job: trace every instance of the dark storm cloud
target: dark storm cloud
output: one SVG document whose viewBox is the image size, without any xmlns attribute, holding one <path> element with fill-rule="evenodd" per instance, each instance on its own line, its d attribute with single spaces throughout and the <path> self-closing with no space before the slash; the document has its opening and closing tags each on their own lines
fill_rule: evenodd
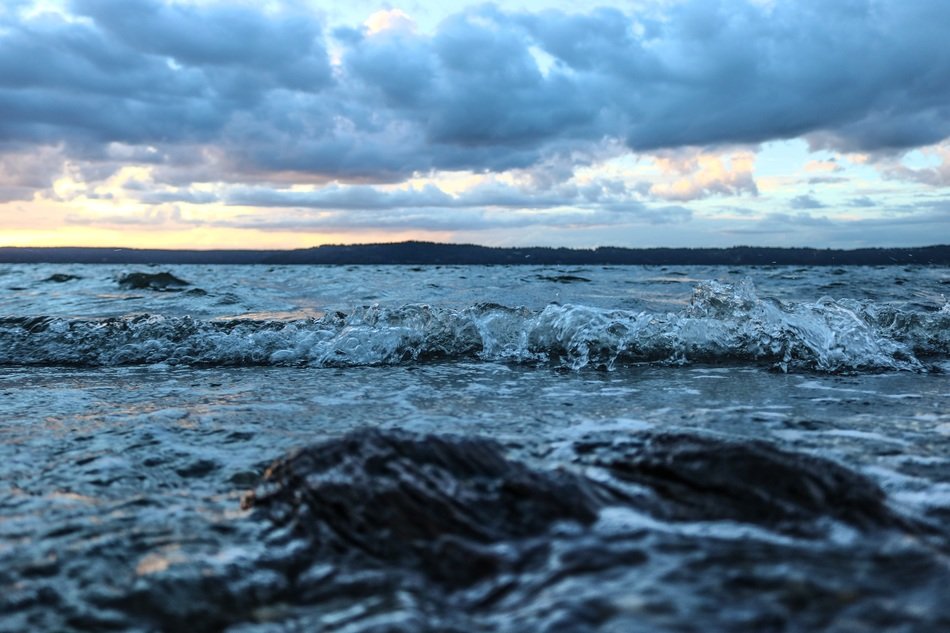
<svg viewBox="0 0 950 633">
<path fill-rule="evenodd" d="M 99 28 L 117 41 L 142 53 L 158 55 L 173 59 L 180 64 L 192 66 L 231 66 L 264 70 L 273 78 L 304 90 L 320 87 L 328 79 L 329 69 L 322 45 L 322 28 L 313 16 L 294 11 L 285 11 L 275 15 L 227 3 L 205 7 L 169 4 L 154 0 L 73 0 L 72 7 L 76 13 L 92 19 Z"/>
<path fill-rule="evenodd" d="M 175 72 L 162 60 L 136 54 L 90 26 L 65 22 L 59 18 L 50 16 L 17 26 L 0 37 L 0 142 L 7 144 L 18 141 L 46 142 L 51 144 L 119 141 L 137 143 L 166 138 L 178 141 L 198 133 L 205 136 L 223 120 L 206 99 L 206 81 L 194 72 Z"/>
<path fill-rule="evenodd" d="M 577 15 L 558 12 L 512 13 L 488 4 L 448 16 L 431 35 L 400 27 L 373 34 L 361 28 L 336 28 L 330 36 L 340 52 L 339 66 L 329 62 L 326 28 L 317 15 L 289 2 L 276 10 L 252 3 L 223 3 L 195 6 L 151 0 L 73 0 L 70 7 L 79 20 L 48 14 L 22 20 L 13 9 L 0 14 L 0 149 L 16 142 L 62 146 L 87 160 L 106 160 L 109 145 L 157 146 L 166 154 L 178 147 L 206 147 L 227 158 L 206 169 L 200 178 L 225 180 L 240 175 L 304 172 L 350 182 L 394 182 L 431 169 L 491 171 L 533 167 L 556 155 L 589 154 L 614 139 L 637 151 L 757 142 L 803 136 L 815 147 L 882 152 L 934 143 L 950 136 L 950 49 L 945 43 L 950 3 L 889 0 L 798 1 L 755 4 L 722 0 L 688 0 L 630 14 L 608 8 Z"/>
<path fill-rule="evenodd" d="M 582 76 L 578 79 L 600 88 L 615 108 L 615 121 L 623 125 L 631 148 L 644 149 L 736 142 L 752 142 L 822 133 L 826 144 L 853 149 L 904 147 L 935 142 L 950 134 L 947 73 L 950 68 L 950 53 L 944 43 L 944 26 L 950 19 L 948 3 L 849 0 L 831 3 L 814 1 L 780 2 L 765 6 L 722 0 L 694 0 L 670 5 L 662 21 L 644 20 L 640 36 L 623 26 L 631 21 L 616 12 L 603 11 L 580 17 L 548 13 L 522 18 L 550 53 Z"/>
<path fill-rule="evenodd" d="M 208 143 L 227 142 L 224 127 L 238 114 L 253 108 L 264 96 L 278 90 L 306 94 L 327 87 L 331 74 L 318 23 L 312 15 L 296 13 L 267 16 L 249 8 L 166 6 L 152 0 L 127 0 L 120 3 L 95 0 L 74 0 L 72 9 L 89 20 L 68 20 L 56 14 L 43 14 L 30 20 L 14 21 L 6 15 L 0 40 L 0 144 L 22 141 L 76 146 L 76 152 L 96 153 L 106 143 L 151 144 L 176 144 L 195 140 Z"/>
</svg>

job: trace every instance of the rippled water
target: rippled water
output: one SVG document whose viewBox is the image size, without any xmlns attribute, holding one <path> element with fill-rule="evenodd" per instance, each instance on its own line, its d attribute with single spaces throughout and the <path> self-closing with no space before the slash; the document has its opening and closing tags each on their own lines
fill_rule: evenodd
<svg viewBox="0 0 950 633">
<path fill-rule="evenodd" d="M 847 268 L 223 267 L 1 266 L 0 285 L 0 630 L 651 631 L 941 631 L 950 628 L 950 529 L 950 312 L 946 268 Z"/>
</svg>

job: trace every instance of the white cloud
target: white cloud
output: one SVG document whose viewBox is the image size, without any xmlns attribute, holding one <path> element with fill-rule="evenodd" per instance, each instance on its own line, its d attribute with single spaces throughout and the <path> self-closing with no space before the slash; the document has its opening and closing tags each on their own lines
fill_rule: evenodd
<svg viewBox="0 0 950 633">
<path fill-rule="evenodd" d="M 732 196 L 745 194 L 758 195 L 758 189 L 754 176 L 755 153 L 747 150 L 722 153 L 694 150 L 661 153 L 654 159 L 664 179 L 650 187 L 649 192 L 652 196 L 669 200 L 687 201 L 717 195 Z"/>
<path fill-rule="evenodd" d="M 416 22 L 400 9 L 389 9 L 375 12 L 366 19 L 363 24 L 366 30 L 369 35 L 374 35 L 386 30 L 396 30 L 405 31 L 410 33 L 416 30 Z"/>
</svg>

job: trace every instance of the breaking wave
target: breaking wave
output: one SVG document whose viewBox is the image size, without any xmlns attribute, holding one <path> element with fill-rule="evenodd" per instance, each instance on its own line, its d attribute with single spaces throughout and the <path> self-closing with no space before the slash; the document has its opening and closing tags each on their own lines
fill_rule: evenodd
<svg viewBox="0 0 950 633">
<path fill-rule="evenodd" d="M 587 367 L 610 368 L 648 362 L 674 363 L 765 362 L 783 370 L 807 370 L 833 372 L 897 370 L 925 371 L 921 358 L 950 353 L 950 303 L 938 311 L 923 312 L 864 301 L 823 298 L 815 302 L 786 302 L 759 298 L 749 280 L 734 285 L 709 280 L 698 285 L 684 311 L 672 313 L 633 312 L 576 305 L 551 304 L 539 311 L 482 303 L 461 309 L 415 304 L 392 307 L 372 306 L 293 321 L 248 319 L 210 320 L 145 314 L 93 320 L 52 317 L 9 317 L 0 319 L 0 365 L 32 365 L 119 366 L 160 363 L 195 366 L 364 366 L 461 359 L 524 363 L 549 363 L 574 369 Z"/>
</svg>

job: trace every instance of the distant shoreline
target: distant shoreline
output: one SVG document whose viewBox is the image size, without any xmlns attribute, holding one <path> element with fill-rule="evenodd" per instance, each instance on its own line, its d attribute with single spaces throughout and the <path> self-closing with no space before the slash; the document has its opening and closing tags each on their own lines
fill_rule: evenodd
<svg viewBox="0 0 950 633">
<path fill-rule="evenodd" d="M 64 247 L 33 248 L 29 247 L 0 247 L 0 263 L 54 263 L 157 264 L 363 265 L 710 265 L 800 265 L 804 266 L 855 265 L 950 265 L 950 245 L 904 248 L 867 248 L 847 250 L 804 248 L 755 247 L 740 246 L 725 248 L 637 248 L 603 247 L 594 249 L 491 247 L 463 244 L 446 244 L 413 241 L 385 244 L 332 245 L 292 250 L 182 250 Z"/>
</svg>

